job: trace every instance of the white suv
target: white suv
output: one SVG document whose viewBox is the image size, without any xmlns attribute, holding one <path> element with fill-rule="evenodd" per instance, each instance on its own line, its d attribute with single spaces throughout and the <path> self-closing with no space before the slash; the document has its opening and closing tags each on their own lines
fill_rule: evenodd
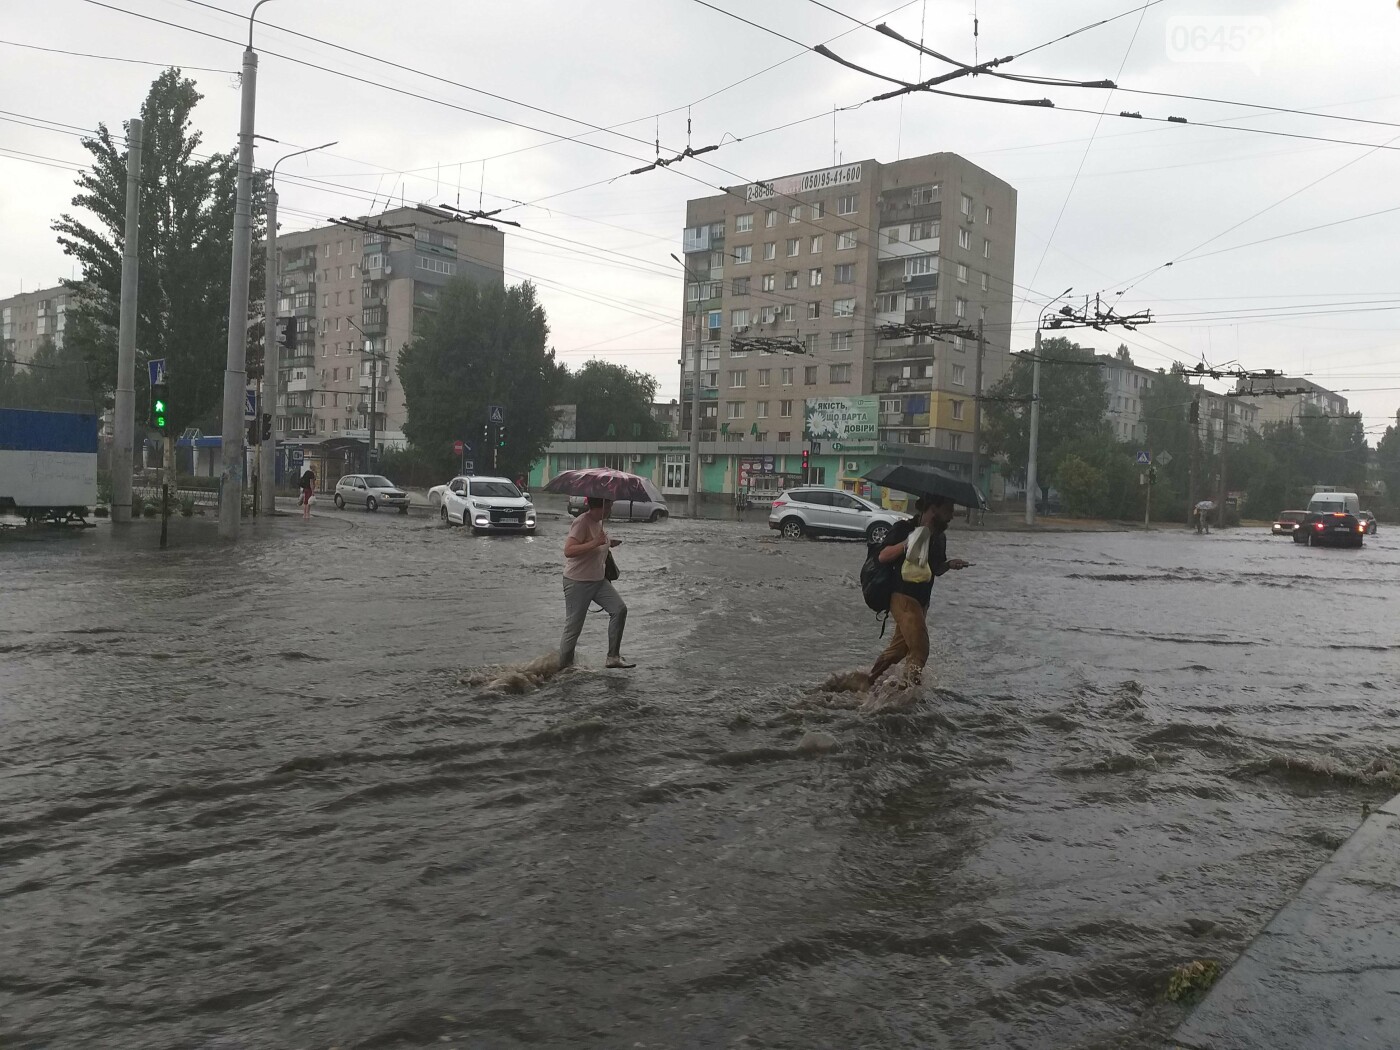
<svg viewBox="0 0 1400 1050">
<path fill-rule="evenodd" d="M 468 526 L 475 532 L 496 531 L 533 532 L 536 526 L 536 510 L 531 501 L 523 495 L 513 482 L 503 477 L 463 476 L 452 480 L 442 491 L 440 516 L 445 523 Z"/>
<path fill-rule="evenodd" d="M 905 516 L 884 509 L 869 501 L 841 489 L 807 486 L 781 492 L 774 498 L 768 521 L 769 527 L 787 538 L 821 535 L 863 537 L 868 543 L 882 544 L 889 530 Z"/>
</svg>

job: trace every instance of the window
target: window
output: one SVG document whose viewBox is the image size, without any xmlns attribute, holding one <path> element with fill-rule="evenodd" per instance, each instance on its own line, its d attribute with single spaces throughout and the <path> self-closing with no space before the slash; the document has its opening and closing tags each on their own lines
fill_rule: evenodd
<svg viewBox="0 0 1400 1050">
<path fill-rule="evenodd" d="M 777 308 L 773 306 L 766 306 L 759 309 L 758 322 L 761 325 L 771 324 L 776 320 L 777 314 Z"/>
<path fill-rule="evenodd" d="M 731 370 L 729 373 L 729 386 L 732 388 L 744 388 L 746 385 L 746 370 Z"/>
<path fill-rule="evenodd" d="M 801 205 L 793 205 L 788 210 L 788 220 L 789 224 L 801 221 L 801 214 L 802 210 Z"/>
<path fill-rule="evenodd" d="M 357 249 L 357 238 L 351 238 L 350 243 L 350 249 L 353 254 Z"/>
<path fill-rule="evenodd" d="M 697 283 L 687 284 L 687 301 L 692 302 L 698 302 L 702 297 L 702 291 L 703 285 Z"/>
<path fill-rule="evenodd" d="M 323 358 L 328 356 L 328 345 L 324 341 L 321 345 L 321 355 Z"/>
<path fill-rule="evenodd" d="M 757 384 L 761 387 L 766 387 L 770 385 L 771 369 L 765 368 L 757 370 Z"/>
<path fill-rule="evenodd" d="M 749 294 L 750 286 L 750 277 L 737 277 L 732 280 L 731 294 L 736 295 L 745 295 Z"/>
<path fill-rule="evenodd" d="M 836 246 L 837 250 L 844 250 L 856 248 L 857 243 L 856 232 L 853 230 L 838 232 Z"/>
<path fill-rule="evenodd" d="M 771 292 L 775 290 L 775 274 L 767 274 L 761 276 L 761 290 L 765 292 Z"/>
<path fill-rule="evenodd" d="M 911 189 L 909 203 L 913 206 L 919 206 L 933 203 L 940 199 L 940 184 L 933 183 Z"/>
<path fill-rule="evenodd" d="M 845 384 L 851 381 L 851 364 L 829 365 L 829 381 L 833 384 Z"/>
<path fill-rule="evenodd" d="M 961 400 L 951 400 L 951 413 L 954 420 L 960 421 L 964 419 L 964 410 L 965 402 Z"/>
<path fill-rule="evenodd" d="M 735 349 L 733 347 L 730 351 L 731 358 L 747 358 L 749 351 L 747 348 L 743 349 Z"/>
<path fill-rule="evenodd" d="M 753 228 L 753 215 L 750 214 L 736 216 L 735 223 L 735 233 L 751 232 Z"/>
<path fill-rule="evenodd" d="M 854 316 L 856 307 L 856 302 L 854 298 L 842 298 L 836 299 L 833 303 L 833 316 L 838 317 L 849 317 Z"/>
<path fill-rule="evenodd" d="M 837 204 L 836 213 L 839 215 L 847 215 L 854 214 L 858 209 L 858 203 L 859 199 L 858 194 L 850 194 L 837 197 Z"/>
<path fill-rule="evenodd" d="M 992 220 L 992 210 L 989 205 L 984 208 L 984 223 L 989 225 Z"/>
<path fill-rule="evenodd" d="M 851 350 L 852 346 L 853 331 L 847 331 L 833 332 L 831 339 L 831 348 L 835 351 Z"/>
<path fill-rule="evenodd" d="M 951 371 L 951 381 L 953 385 L 965 386 L 965 376 L 966 368 L 962 365 L 953 365 Z"/>
<path fill-rule="evenodd" d="M 765 212 L 765 224 L 769 229 L 777 225 L 777 210 L 770 209 Z"/>
<path fill-rule="evenodd" d="M 967 300 L 960 298 L 955 298 L 955 316 L 960 319 L 964 318 L 966 315 Z"/>
<path fill-rule="evenodd" d="M 417 269 L 448 275 L 455 275 L 457 271 L 457 262 L 433 256 L 433 257 L 418 255 L 417 260 Z"/>
<path fill-rule="evenodd" d="M 791 432 L 781 431 L 778 434 L 778 442 L 788 442 L 791 438 Z"/>
<path fill-rule="evenodd" d="M 359 275 L 359 268 L 357 264 L 352 264 L 350 268 L 351 272 L 351 279 L 358 279 Z"/>
<path fill-rule="evenodd" d="M 931 310 L 936 308 L 935 297 L 931 295 L 918 295 L 916 296 L 910 296 L 907 301 L 907 308 L 911 310 Z"/>
<path fill-rule="evenodd" d="M 792 386 L 794 382 L 794 368 L 790 367 L 780 369 L 781 384 L 785 386 Z M 790 401 L 784 403 L 790 406 Z"/>
<path fill-rule="evenodd" d="M 780 417 L 789 418 L 792 416 L 793 406 L 793 401 L 789 399 L 779 401 L 779 413 Z"/>
<path fill-rule="evenodd" d="M 335 320 L 335 331 L 341 331 L 341 324 L 342 318 L 338 317 Z"/>
<path fill-rule="evenodd" d="M 763 246 L 763 259 L 766 261 L 773 261 L 776 257 L 776 242 L 766 242 Z"/>
<path fill-rule="evenodd" d="M 343 280 L 343 266 L 337 266 L 337 280 Z"/>
<path fill-rule="evenodd" d="M 768 416 L 768 401 L 759 401 L 756 406 L 756 418 L 761 419 L 766 419 Z"/>
<path fill-rule="evenodd" d="M 786 271 L 784 289 L 796 289 L 798 286 L 799 271 Z"/>
<path fill-rule="evenodd" d="M 341 292 L 338 291 L 334 293 L 335 299 L 334 305 L 338 307 L 341 305 Z"/>
<path fill-rule="evenodd" d="M 911 224 L 910 237 L 911 241 L 919 240 L 936 239 L 940 237 L 940 223 L 936 221 L 925 221 Z"/>
<path fill-rule="evenodd" d="M 333 369 L 332 382 L 338 382 L 340 377 L 339 376 L 340 369 L 337 367 Z M 338 394 L 336 403 L 338 407 L 338 405 Z M 338 343 L 337 345 L 337 355 L 338 353 Z"/>
<path fill-rule="evenodd" d="M 718 387 L 718 372 L 711 372 L 702 373 L 702 387 L 707 387 L 713 389 Z"/>
<path fill-rule="evenodd" d="M 330 255 L 330 244 L 328 241 L 323 247 L 323 257 L 328 258 Z"/>
<path fill-rule="evenodd" d="M 749 324 L 749 309 L 736 309 L 731 311 L 731 325 L 734 327 L 747 327 Z"/>
<path fill-rule="evenodd" d="M 715 251 L 710 253 L 710 265 L 711 277 L 718 277 L 722 275 L 724 265 L 726 261 L 726 254 L 722 251 Z"/>
<path fill-rule="evenodd" d="M 808 302 L 807 315 L 807 319 L 812 320 L 819 319 L 821 315 L 821 305 L 820 301 Z"/>
<path fill-rule="evenodd" d="M 909 256 L 905 257 L 905 276 L 918 276 L 937 273 L 938 269 L 938 257 L 933 254 L 920 254 L 922 255 Z"/>
<path fill-rule="evenodd" d="M 820 234 L 810 237 L 809 249 L 809 253 L 814 254 L 818 254 L 822 252 L 823 242 L 823 238 Z"/>
<path fill-rule="evenodd" d="M 800 238 L 791 238 L 786 240 L 786 253 L 788 257 L 794 257 L 798 255 L 800 250 Z"/>
<path fill-rule="evenodd" d="M 322 304 L 323 308 L 328 308 L 330 304 L 329 301 L 329 292 L 323 294 L 323 302 Z"/>
<path fill-rule="evenodd" d="M 989 289 L 989 275 L 985 272 L 980 273 L 980 287 L 983 292 L 987 292 Z"/>
<path fill-rule="evenodd" d="M 958 263 L 956 269 L 956 275 L 959 283 L 967 283 L 968 275 L 968 269 L 966 264 Z"/>
<path fill-rule="evenodd" d="M 817 381 L 818 366 L 807 366 L 804 370 L 804 381 L 806 385 L 815 385 Z"/>
<path fill-rule="evenodd" d="M 355 290 L 352 288 L 348 290 L 348 304 L 354 305 L 356 301 L 355 294 Z"/>
<path fill-rule="evenodd" d="M 747 264 L 751 262 L 752 252 L 752 247 L 748 245 L 736 246 L 734 249 L 734 260 L 736 264 Z"/>
<path fill-rule="evenodd" d="M 810 217 L 814 220 L 824 217 L 824 203 L 820 201 L 813 202 L 809 205 Z"/>
<path fill-rule="evenodd" d="M 778 309 L 778 320 L 785 322 L 793 322 L 795 315 L 795 309 L 793 304 L 786 304 Z"/>
<path fill-rule="evenodd" d="M 834 277 L 835 283 L 840 284 L 853 283 L 854 279 L 854 264 L 840 264 L 835 267 L 835 273 Z"/>
<path fill-rule="evenodd" d="M 727 418 L 731 420 L 736 420 L 744 418 L 744 410 L 745 406 L 744 402 L 732 401 L 727 402 Z"/>
<path fill-rule="evenodd" d="M 822 283 L 822 272 L 821 268 L 813 268 L 809 270 L 809 287 L 819 287 Z"/>
<path fill-rule="evenodd" d="M 900 243 L 901 227 L 895 227 L 890 227 L 883 231 L 884 235 L 884 243 L 889 244 Z"/>
<path fill-rule="evenodd" d="M 902 399 L 896 398 L 891 399 L 881 399 L 879 402 L 879 410 L 881 414 L 901 414 L 903 410 L 903 404 Z"/>
<path fill-rule="evenodd" d="M 971 236 L 968 230 L 959 228 L 959 247 L 968 250 L 971 248 Z"/>
<path fill-rule="evenodd" d="M 989 259 L 990 255 L 990 241 L 984 238 L 983 243 L 983 259 Z"/>
</svg>

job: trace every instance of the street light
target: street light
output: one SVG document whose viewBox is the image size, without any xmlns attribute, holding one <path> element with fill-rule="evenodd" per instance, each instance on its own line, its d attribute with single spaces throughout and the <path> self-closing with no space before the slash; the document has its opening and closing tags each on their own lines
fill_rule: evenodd
<svg viewBox="0 0 1400 1050">
<path fill-rule="evenodd" d="M 277 215 L 278 199 L 275 187 L 276 168 L 284 161 L 338 144 L 334 141 L 287 154 L 276 161 L 271 169 L 266 210 L 266 244 L 264 306 L 263 376 L 269 380 L 272 392 L 274 427 L 276 418 L 276 397 L 280 367 L 278 341 L 272 330 L 276 309 L 278 288 L 277 273 Z M 259 447 L 258 463 L 259 479 L 259 498 L 263 515 L 270 517 L 275 514 L 275 452 L 277 437 L 275 428 L 271 439 L 263 441 Z M 266 407 L 260 404 L 259 411 L 266 411 Z"/>
<path fill-rule="evenodd" d="M 1025 524 L 1030 526 L 1035 524 L 1035 504 L 1038 485 L 1037 473 L 1039 414 L 1039 389 L 1041 369 L 1041 332 L 1044 325 L 1044 313 L 1072 291 L 1072 285 L 1038 310 L 1034 346 L 1032 398 L 1030 408 L 1030 424 L 1025 513 Z"/>
<path fill-rule="evenodd" d="M 348 323 L 359 332 L 366 343 L 362 348 L 362 352 L 366 353 L 372 358 L 371 381 L 371 399 L 369 415 L 369 449 L 366 456 L 366 471 L 370 469 L 369 462 L 370 456 L 374 454 L 375 447 L 377 405 L 377 386 L 378 364 L 379 360 L 387 360 L 387 353 L 380 354 L 368 348 L 369 338 L 362 329 L 352 318 L 347 318 Z"/>
<path fill-rule="evenodd" d="M 701 377 L 700 358 L 701 346 L 700 303 L 698 299 L 695 308 L 695 338 L 692 395 L 692 425 L 690 433 L 690 454 L 688 499 L 691 518 L 699 517 L 699 473 L 700 381 Z M 699 281 L 681 259 L 671 252 L 671 258 L 678 263 L 688 277 L 698 285 Z"/>
</svg>

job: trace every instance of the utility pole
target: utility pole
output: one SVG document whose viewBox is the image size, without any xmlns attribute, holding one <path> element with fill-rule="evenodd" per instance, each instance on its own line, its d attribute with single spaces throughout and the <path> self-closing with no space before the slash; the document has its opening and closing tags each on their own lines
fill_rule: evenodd
<svg viewBox="0 0 1400 1050">
<path fill-rule="evenodd" d="M 701 355 L 702 339 L 700 300 L 696 300 L 694 312 L 695 335 L 692 394 L 691 402 L 692 410 L 688 479 L 688 501 L 691 518 L 699 518 L 699 484 L 700 458 L 699 454 Z M 699 282 L 680 259 L 673 252 L 671 257 L 680 265 L 689 279 Z"/>
<path fill-rule="evenodd" d="M 114 415 L 114 442 L 112 462 L 113 502 L 111 509 L 112 521 L 119 523 L 131 521 L 132 479 L 135 428 L 134 395 L 135 346 L 138 310 L 140 184 L 142 159 L 143 121 L 133 117 L 128 126 L 126 206 L 120 294 L 118 373 L 115 392 Z"/>
<path fill-rule="evenodd" d="M 1151 511 L 1151 499 L 1153 487 L 1155 486 L 1155 465 L 1152 460 L 1151 450 L 1149 446 L 1148 453 L 1149 461 L 1148 465 L 1147 476 L 1148 483 L 1147 488 L 1144 521 L 1144 529 L 1150 529 Z"/>
<path fill-rule="evenodd" d="M 1191 429 L 1191 442 L 1189 468 L 1187 516 L 1188 527 L 1195 512 L 1199 455 L 1200 393 L 1198 388 L 1189 410 Z"/>
<path fill-rule="evenodd" d="M 259 389 L 266 392 L 258 399 L 256 424 L 261 429 L 261 414 L 270 411 L 273 418 L 273 434 L 258 445 L 259 485 L 262 516 L 269 517 L 275 516 L 275 464 L 277 395 L 280 361 L 277 316 L 278 275 L 277 256 L 277 210 L 278 200 L 275 184 L 271 184 L 267 195 L 266 214 L 263 361 L 263 379 Z"/>
<path fill-rule="evenodd" d="M 1227 481 L 1228 431 L 1230 400 L 1226 395 L 1221 398 L 1222 410 L 1222 419 L 1219 473 L 1219 491 L 1217 527 L 1224 528 L 1226 515 Z"/>
<path fill-rule="evenodd" d="M 977 331 L 977 351 L 975 367 L 972 476 L 973 482 L 980 490 L 982 427 L 982 413 L 981 409 L 982 391 L 983 361 L 985 344 L 984 339 L 984 322 L 979 319 Z"/>
<path fill-rule="evenodd" d="M 245 467 L 243 413 L 246 383 L 246 355 L 252 216 L 251 192 L 256 85 L 258 59 L 253 47 L 253 25 L 258 8 L 269 0 L 258 0 L 249 16 L 249 38 L 242 65 L 240 126 L 229 301 L 228 330 L 223 396 L 219 517 L 219 535 L 234 540 L 240 533 Z"/>
<path fill-rule="evenodd" d="M 1025 523 L 1029 526 L 1035 523 L 1035 504 L 1038 485 L 1037 476 L 1038 436 L 1040 407 L 1039 398 L 1041 367 L 1041 330 L 1038 324 L 1035 335 L 1034 350 L 1032 396 L 1030 410 L 1030 426 L 1025 513 Z"/>
</svg>

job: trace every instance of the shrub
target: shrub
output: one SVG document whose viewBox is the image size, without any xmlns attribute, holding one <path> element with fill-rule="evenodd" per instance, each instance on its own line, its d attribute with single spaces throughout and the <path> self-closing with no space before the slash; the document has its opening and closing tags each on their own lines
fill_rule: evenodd
<svg viewBox="0 0 1400 1050">
<path fill-rule="evenodd" d="M 180 511 L 181 515 L 188 518 L 193 516 L 195 509 L 195 498 L 190 495 L 186 495 L 180 498 Z"/>
</svg>

